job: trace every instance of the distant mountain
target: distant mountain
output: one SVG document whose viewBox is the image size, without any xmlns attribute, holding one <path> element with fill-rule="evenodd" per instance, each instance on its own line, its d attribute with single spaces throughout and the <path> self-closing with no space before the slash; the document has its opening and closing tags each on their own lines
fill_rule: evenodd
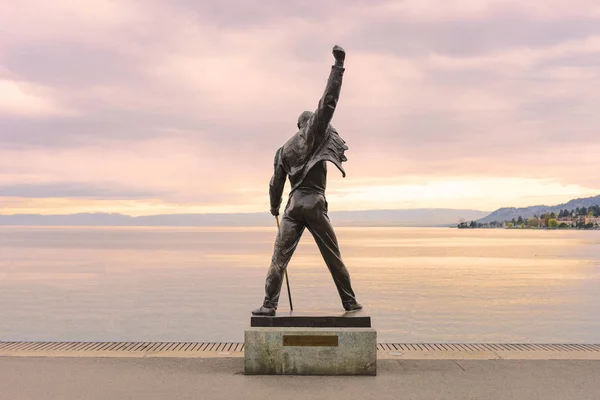
<svg viewBox="0 0 600 400">
<path fill-rule="evenodd" d="M 487 216 L 478 220 L 479 223 L 488 223 L 494 221 L 498 221 L 498 222 L 516 219 L 520 216 L 524 219 L 526 219 L 534 216 L 552 212 L 557 213 L 564 209 L 571 210 L 578 208 L 587 207 L 585 208 L 595 205 L 600 205 L 600 195 L 594 197 L 574 199 L 566 203 L 553 206 L 538 205 L 522 208 L 507 207 L 498 209 Z"/>
<path fill-rule="evenodd" d="M 0 225 L 59 226 L 270 226 L 274 224 L 273 217 L 268 213 L 196 214 L 172 214 L 134 217 L 116 213 L 83 213 L 81 214 L 55 215 L 23 214 L 9 215 L 0 215 Z M 455 225 L 464 220 L 468 221 L 480 218 L 488 214 L 487 212 L 474 210 L 440 209 L 409 209 L 407 210 L 386 210 L 346 211 L 330 212 L 329 215 L 336 226 L 443 226 Z"/>
</svg>

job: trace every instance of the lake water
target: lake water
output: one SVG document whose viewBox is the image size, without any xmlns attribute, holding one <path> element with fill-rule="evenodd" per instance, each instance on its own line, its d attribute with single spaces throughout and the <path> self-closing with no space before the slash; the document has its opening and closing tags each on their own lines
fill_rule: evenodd
<svg viewBox="0 0 600 400">
<path fill-rule="evenodd" d="M 262 303 L 264 283 L 277 228 L 131 227 L 124 228 L 54 227 L 0 227 L 0 340 L 129 341 L 243 341 L 243 330 L 249 323 L 250 311 Z M 349 269 L 357 297 L 371 315 L 380 342 L 539 342 L 600 343 L 600 231 L 468 230 L 441 228 L 337 228 L 343 257 Z M 341 304 L 329 273 L 311 236 L 307 232 L 288 267 L 294 304 L 297 310 L 326 309 L 341 310 Z M 288 309 L 287 295 L 282 292 L 280 310 Z"/>
</svg>

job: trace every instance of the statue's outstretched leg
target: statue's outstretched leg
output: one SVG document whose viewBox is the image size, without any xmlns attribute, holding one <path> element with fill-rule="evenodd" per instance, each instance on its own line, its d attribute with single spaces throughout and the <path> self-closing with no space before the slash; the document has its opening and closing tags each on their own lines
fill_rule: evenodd
<svg viewBox="0 0 600 400">
<path fill-rule="evenodd" d="M 283 280 L 284 272 L 299 242 L 305 227 L 303 222 L 290 217 L 287 211 L 281 221 L 279 230 L 274 247 L 274 252 L 268 272 L 265 287 L 265 296 L 262 308 L 252 311 L 253 315 L 275 315 L 278 303 Z"/>
<path fill-rule="evenodd" d="M 353 290 L 351 284 L 349 273 L 342 259 L 337 240 L 333 227 L 327 214 L 327 203 L 324 196 L 320 196 L 314 207 L 314 212 L 307 216 L 307 226 L 314 238 L 332 276 L 341 299 L 343 306 L 346 311 L 355 311 L 363 308 L 357 301 Z"/>
</svg>

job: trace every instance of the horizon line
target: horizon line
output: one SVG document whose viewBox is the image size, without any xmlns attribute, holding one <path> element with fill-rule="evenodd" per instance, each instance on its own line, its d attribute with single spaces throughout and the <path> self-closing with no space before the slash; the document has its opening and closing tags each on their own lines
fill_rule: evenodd
<svg viewBox="0 0 600 400">
<path fill-rule="evenodd" d="M 269 214 L 269 211 L 245 212 L 229 212 L 207 213 L 188 213 L 190 212 L 175 213 L 153 214 L 134 216 L 128 214 L 117 212 L 93 211 L 88 212 L 82 212 L 63 214 L 64 213 L 54 214 L 26 213 L 10 214 L 4 214 L 0 212 L 0 216 L 62 216 L 85 215 L 118 215 L 133 218 L 139 218 L 157 216 L 190 215 L 256 215 Z M 464 208 L 426 208 L 421 208 L 376 209 L 344 210 L 338 210 L 328 211 L 328 213 L 351 212 L 369 212 L 402 211 L 435 210 L 462 211 L 470 211 L 486 213 L 490 213 L 493 211 Z"/>
</svg>

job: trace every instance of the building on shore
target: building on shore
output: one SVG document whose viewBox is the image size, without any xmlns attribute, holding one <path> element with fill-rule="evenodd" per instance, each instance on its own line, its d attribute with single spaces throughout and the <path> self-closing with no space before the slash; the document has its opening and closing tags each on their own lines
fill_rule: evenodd
<svg viewBox="0 0 600 400">
<path fill-rule="evenodd" d="M 583 221 L 587 226 L 587 224 L 600 225 L 600 217 L 589 216 L 585 216 Z"/>
<path fill-rule="evenodd" d="M 566 224 L 568 227 L 572 227 L 576 225 L 576 221 L 571 218 L 559 218 L 557 221 L 559 226 L 562 224 Z"/>
</svg>

